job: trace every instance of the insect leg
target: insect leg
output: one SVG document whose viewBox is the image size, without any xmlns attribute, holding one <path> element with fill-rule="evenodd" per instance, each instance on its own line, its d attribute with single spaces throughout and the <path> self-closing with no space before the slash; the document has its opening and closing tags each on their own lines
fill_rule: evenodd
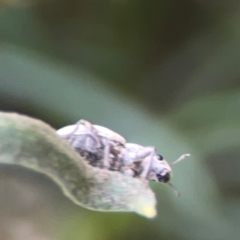
<svg viewBox="0 0 240 240">
<path fill-rule="evenodd" d="M 102 146 L 100 137 L 98 135 L 97 131 L 92 124 L 87 121 L 83 120 L 81 120 L 76 123 L 74 128 L 73 129 L 66 137 L 66 139 L 69 143 L 80 155 L 85 156 L 89 156 L 87 155 L 92 154 L 93 158 L 101 159 L 103 158 L 99 156 L 103 153 L 101 153 L 101 146 Z"/>
<path fill-rule="evenodd" d="M 96 143 L 98 146 L 100 143 L 100 141 L 96 130 L 93 125 L 89 122 L 85 120 L 80 120 L 74 125 L 76 126 L 74 130 L 69 134 L 69 139 L 71 144 L 73 142 L 75 138 L 74 136 L 77 135 L 85 135 L 83 134 L 90 136 Z M 82 132 L 81 130 L 82 127 Z M 78 132 L 79 130 L 79 134 Z M 87 138 L 86 139 L 87 141 Z"/>
<path fill-rule="evenodd" d="M 151 169 L 152 162 L 154 158 L 155 153 L 155 149 L 151 147 L 145 147 L 143 151 L 139 153 L 138 157 L 142 159 L 142 163 L 141 164 L 143 168 L 143 170 L 141 174 L 140 173 L 140 177 L 144 178 L 146 179 L 149 173 L 150 167 Z"/>
<path fill-rule="evenodd" d="M 89 122 L 85 120 L 79 120 L 81 121 L 77 122 L 77 128 L 80 125 L 84 126 L 88 133 L 88 134 L 92 134 L 90 135 L 96 140 L 94 141 L 99 142 L 98 132 L 96 130 L 93 125 Z M 77 132 L 77 129 L 76 130 Z"/>
<path fill-rule="evenodd" d="M 110 146 L 111 148 L 110 143 L 107 139 L 105 139 L 104 144 L 104 148 L 103 163 L 103 168 L 108 169 L 110 168 Z"/>
</svg>

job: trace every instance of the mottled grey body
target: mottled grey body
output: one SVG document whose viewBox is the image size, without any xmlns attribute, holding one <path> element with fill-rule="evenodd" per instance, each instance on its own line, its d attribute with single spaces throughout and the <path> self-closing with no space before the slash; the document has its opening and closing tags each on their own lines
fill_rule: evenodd
<svg viewBox="0 0 240 240">
<path fill-rule="evenodd" d="M 95 167 L 104 168 L 113 171 L 118 171 L 126 175 L 143 179 L 163 182 L 167 182 L 170 180 L 171 168 L 169 164 L 160 155 L 156 154 L 154 147 L 144 147 L 140 145 L 131 143 L 126 143 L 126 140 L 120 135 L 106 128 L 97 125 L 93 125 L 87 121 L 81 119 L 77 124 L 64 127 L 58 130 L 57 134 L 68 141 L 73 148 L 91 165 Z"/>
<path fill-rule="evenodd" d="M 57 131 L 58 135 L 59 135 L 68 141 L 73 148 L 91 165 L 95 167 L 106 168 L 113 171 L 117 171 L 121 172 L 123 155 L 125 148 L 125 144 L 126 142 L 124 138 L 108 129 L 104 128 L 100 126 L 94 125 L 84 120 L 80 120 L 76 125 L 68 126 Z M 104 131 L 105 135 L 102 135 Z"/>
</svg>

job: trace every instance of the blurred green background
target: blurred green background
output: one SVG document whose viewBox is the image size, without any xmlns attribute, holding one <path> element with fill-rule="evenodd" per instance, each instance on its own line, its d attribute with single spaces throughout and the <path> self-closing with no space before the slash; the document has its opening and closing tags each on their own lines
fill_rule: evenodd
<svg viewBox="0 0 240 240">
<path fill-rule="evenodd" d="M 181 193 L 181 197 L 177 198 L 169 186 L 155 183 L 150 183 L 158 199 L 158 215 L 154 220 L 149 220 L 132 213 L 102 213 L 90 211 L 77 206 L 64 196 L 59 188 L 47 177 L 19 167 L 0 166 L 0 240 L 108 240 L 112 239 L 155 240 L 185 239 L 208 240 L 240 239 L 240 67 L 240 2 L 235 0 L 110 0 L 106 1 L 92 0 L 0 0 L 0 110 L 17 112 L 41 119 L 56 128 L 71 124 L 82 118 L 107 127 L 123 135 L 130 142 L 153 146 L 170 162 L 182 154 L 190 152 L 192 157 L 174 167 L 174 177 L 172 182 Z"/>
</svg>

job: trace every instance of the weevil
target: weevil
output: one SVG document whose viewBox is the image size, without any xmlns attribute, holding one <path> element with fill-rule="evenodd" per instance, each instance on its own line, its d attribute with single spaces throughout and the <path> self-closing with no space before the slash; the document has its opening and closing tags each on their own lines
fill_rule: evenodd
<svg viewBox="0 0 240 240">
<path fill-rule="evenodd" d="M 162 155 L 157 154 L 154 147 L 146 147 L 132 143 L 127 143 L 124 137 L 109 129 L 101 126 L 91 124 L 91 123 L 85 120 L 81 120 L 74 125 L 70 125 L 57 130 L 57 135 L 67 140 L 70 144 L 89 164 L 95 167 L 103 168 L 114 171 L 118 171 L 129 176 L 146 180 L 156 181 L 170 184 L 170 180 L 172 175 L 172 169 L 168 162 L 164 159 Z M 172 164 L 175 164 L 191 154 L 184 154 Z"/>
</svg>

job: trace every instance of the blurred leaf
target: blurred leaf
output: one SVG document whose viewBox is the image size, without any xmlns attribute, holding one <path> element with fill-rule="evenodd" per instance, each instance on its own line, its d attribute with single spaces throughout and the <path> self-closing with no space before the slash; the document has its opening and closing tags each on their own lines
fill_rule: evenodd
<svg viewBox="0 0 240 240">
<path fill-rule="evenodd" d="M 172 114 L 169 118 L 174 124 L 188 135 L 196 146 L 201 146 L 203 153 L 209 153 L 226 149 L 239 147 L 240 138 L 240 113 L 239 109 L 240 103 L 240 92 L 238 89 L 230 92 L 223 92 L 206 96 L 207 97 L 198 98 L 187 103 Z"/>
</svg>

